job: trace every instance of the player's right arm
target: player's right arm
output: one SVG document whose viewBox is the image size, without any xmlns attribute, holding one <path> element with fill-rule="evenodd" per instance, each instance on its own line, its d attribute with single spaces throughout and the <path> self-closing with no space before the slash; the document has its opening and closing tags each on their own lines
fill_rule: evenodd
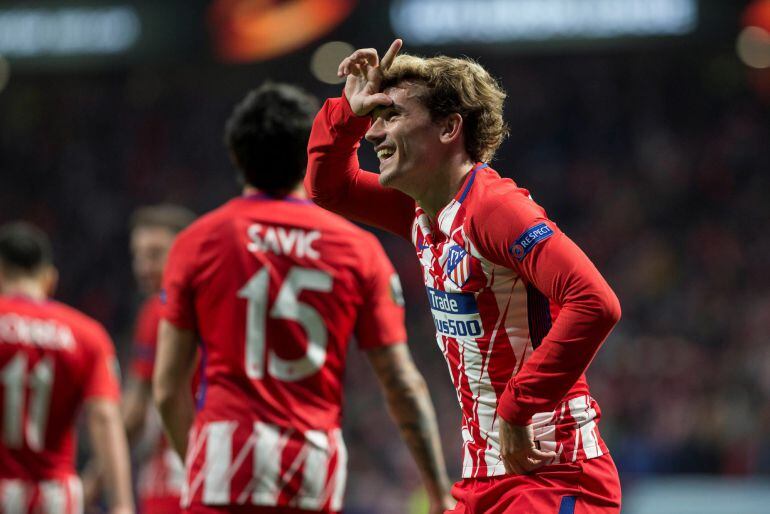
<svg viewBox="0 0 770 514">
<path fill-rule="evenodd" d="M 131 479 L 128 448 L 120 412 L 118 405 L 113 401 L 97 398 L 87 402 L 86 407 L 87 424 L 91 441 L 91 445 L 102 473 L 103 480 L 111 508 L 110 514 L 129 514 L 134 512 L 131 485 Z"/>
<path fill-rule="evenodd" d="M 172 446 L 184 463 L 185 459 L 188 433 L 195 416 L 194 400 L 190 386 L 196 363 L 196 344 L 197 330 L 196 311 L 194 303 L 195 289 L 193 282 L 197 274 L 194 259 L 199 253 L 197 241 L 190 232 L 183 231 L 176 239 L 169 253 L 164 271 L 162 301 L 162 317 L 159 328 L 152 383 L 153 387 L 153 398 L 160 414 L 165 432 Z"/>
<path fill-rule="evenodd" d="M 358 221 L 384 229 L 406 238 L 411 239 L 411 227 L 414 216 L 414 200 L 401 192 L 381 186 L 378 181 L 378 174 L 360 169 L 357 153 L 360 143 L 370 124 L 369 114 L 377 105 L 387 105 L 391 100 L 379 91 L 383 75 L 382 70 L 391 64 L 402 43 L 397 39 L 380 62 L 375 49 L 360 49 L 340 63 L 339 76 L 347 76 L 344 97 L 328 99 L 316 117 L 311 133 L 308 148 L 308 168 L 305 180 L 305 188 L 316 203 L 327 209 Z"/>
<path fill-rule="evenodd" d="M 451 487 L 444 462 L 436 417 L 427 386 L 422 376 L 415 366 L 408 348 L 404 343 L 367 350 L 367 355 L 381 385 L 390 414 L 397 424 L 403 439 L 407 445 L 419 469 L 431 503 L 431 513 L 438 513 L 453 508 L 455 502 L 449 493 Z"/>
<path fill-rule="evenodd" d="M 162 320 L 159 329 L 158 344 L 153 381 L 153 391 L 154 399 L 162 420 L 165 432 L 172 446 L 184 463 L 187 448 L 187 438 L 194 419 L 194 402 L 190 386 L 195 368 L 196 354 L 196 334 L 192 331 L 179 328 L 166 320 Z"/>
</svg>

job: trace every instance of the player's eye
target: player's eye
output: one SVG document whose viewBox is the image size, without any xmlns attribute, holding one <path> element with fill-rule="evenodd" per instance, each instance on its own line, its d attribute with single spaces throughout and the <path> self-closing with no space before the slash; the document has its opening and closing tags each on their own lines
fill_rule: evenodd
<svg viewBox="0 0 770 514">
<path fill-rule="evenodd" d="M 383 117 L 386 121 L 390 121 L 398 116 L 398 112 L 394 109 L 390 109 L 384 113 Z"/>
</svg>

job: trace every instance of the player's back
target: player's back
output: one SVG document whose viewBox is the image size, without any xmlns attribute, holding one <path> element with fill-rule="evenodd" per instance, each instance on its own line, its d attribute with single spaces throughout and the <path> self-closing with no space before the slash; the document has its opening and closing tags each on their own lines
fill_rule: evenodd
<svg viewBox="0 0 770 514">
<path fill-rule="evenodd" d="M 353 331 L 359 308 L 363 303 L 373 236 L 342 219 L 319 208 L 310 202 L 297 199 L 282 201 L 259 196 L 234 199 L 200 220 L 180 235 L 177 246 L 182 247 L 187 255 L 183 269 L 173 270 L 171 274 L 187 274 L 193 287 L 190 298 L 194 303 L 196 329 L 202 341 L 204 370 L 199 417 L 204 420 L 231 416 L 251 418 L 300 429 L 326 429 L 338 426 L 340 413 L 339 409 L 347 341 Z"/>
<path fill-rule="evenodd" d="M 307 508 L 321 508 L 333 495 L 332 504 L 339 504 L 344 475 L 332 480 L 335 469 L 344 469 L 344 447 L 339 432 L 345 359 L 349 337 L 355 332 L 362 348 L 403 341 L 403 311 L 398 307 L 390 311 L 375 300 L 376 291 L 382 291 L 383 270 L 386 284 L 393 271 L 375 237 L 304 199 L 275 200 L 260 194 L 235 199 L 197 221 L 179 236 L 171 252 L 164 282 L 166 298 L 165 318 L 177 327 L 195 330 L 201 338 L 203 378 L 199 395 L 201 399 L 188 450 L 190 499 L 207 503 L 243 503 L 251 495 L 251 504 L 284 505 L 289 497 Z M 391 315 L 392 327 L 381 321 Z M 285 487 L 296 481 L 293 493 Z"/>
<path fill-rule="evenodd" d="M 113 372 L 114 352 L 105 330 L 95 321 L 73 309 L 54 301 L 37 301 L 21 296 L 0 296 L 0 481 L 3 485 L 3 502 L 13 504 L 15 497 L 23 498 L 30 484 L 41 483 L 41 495 L 49 494 L 51 498 L 43 498 L 38 501 L 66 502 L 77 496 L 78 484 L 74 467 L 74 426 L 80 407 L 88 397 L 102 396 L 116 401 L 118 392 Z"/>
</svg>

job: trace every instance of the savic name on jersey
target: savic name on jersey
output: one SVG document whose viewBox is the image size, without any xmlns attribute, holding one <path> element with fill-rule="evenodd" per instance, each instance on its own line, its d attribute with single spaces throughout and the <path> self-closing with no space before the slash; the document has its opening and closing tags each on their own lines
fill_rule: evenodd
<svg viewBox="0 0 770 514">
<path fill-rule="evenodd" d="M 477 338 L 483 336 L 483 328 L 476 301 L 472 293 L 452 293 L 426 287 L 436 330 L 443 335 L 454 337 L 466 337 Z"/>
<path fill-rule="evenodd" d="M 267 226 L 257 223 L 249 225 L 247 232 L 250 241 L 247 246 L 248 250 L 253 253 L 262 252 L 271 252 L 277 255 L 294 255 L 300 258 L 305 257 L 316 260 L 320 258 L 319 252 L 313 247 L 313 243 L 321 237 L 321 233 L 316 230 L 309 231 L 293 228 Z"/>
</svg>

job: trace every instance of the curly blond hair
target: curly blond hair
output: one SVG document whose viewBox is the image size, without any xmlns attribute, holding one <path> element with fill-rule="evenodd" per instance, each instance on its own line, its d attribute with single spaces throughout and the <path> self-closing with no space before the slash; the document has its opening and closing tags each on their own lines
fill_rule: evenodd
<svg viewBox="0 0 770 514">
<path fill-rule="evenodd" d="M 465 145 L 466 150 L 471 158 L 476 161 L 489 162 L 502 142 L 508 134 L 508 126 L 503 119 L 503 103 L 507 94 L 485 68 L 469 58 L 454 58 L 446 56 L 439 56 L 427 58 L 404 54 L 396 57 L 390 68 L 385 72 L 382 89 L 395 86 L 403 82 L 412 82 L 424 85 L 418 93 L 418 97 L 430 112 L 432 120 L 436 121 L 456 112 L 463 117 Z"/>
</svg>

